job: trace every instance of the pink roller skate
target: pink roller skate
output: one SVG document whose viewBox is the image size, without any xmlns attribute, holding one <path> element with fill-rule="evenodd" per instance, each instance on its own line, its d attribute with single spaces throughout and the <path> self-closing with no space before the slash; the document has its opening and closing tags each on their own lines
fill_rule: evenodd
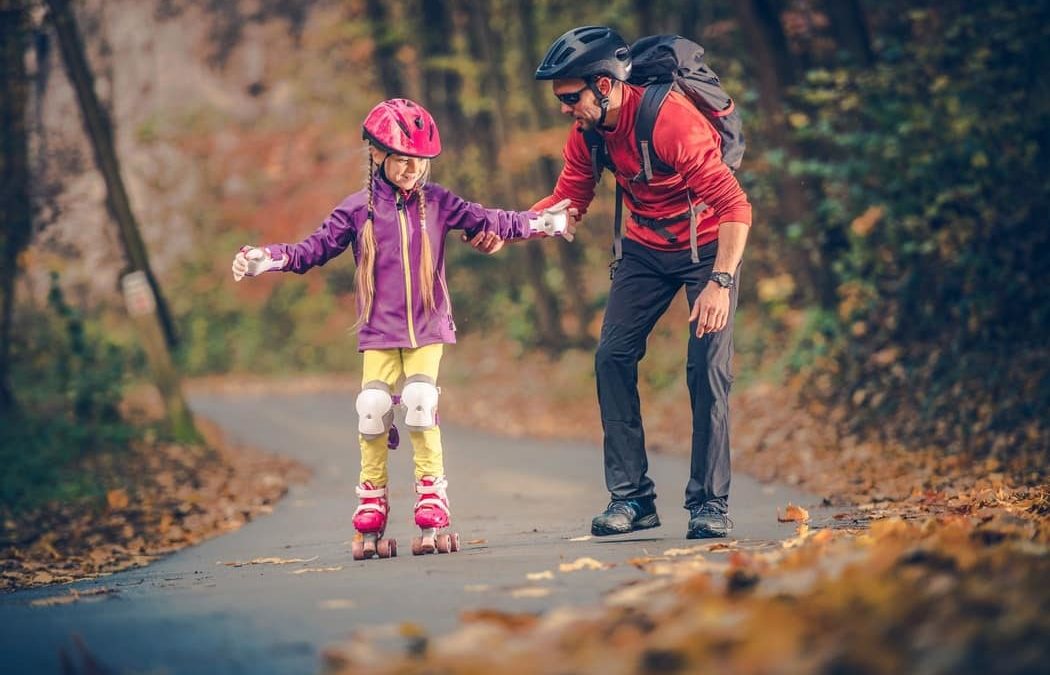
<svg viewBox="0 0 1050 675">
<path fill-rule="evenodd" d="M 387 487 L 376 487 L 370 482 L 366 482 L 355 488 L 360 502 L 353 516 L 353 523 L 356 533 L 352 541 L 352 555 L 355 560 L 362 560 L 377 556 L 381 558 L 388 558 L 397 556 L 396 540 L 383 538 L 388 516 Z"/>
<path fill-rule="evenodd" d="M 444 477 L 425 476 L 416 482 L 415 488 L 418 498 L 414 508 L 415 523 L 421 528 L 421 535 L 413 537 L 412 550 L 414 555 L 433 553 L 449 553 L 459 551 L 460 545 L 458 533 L 438 532 L 450 525 L 450 512 L 446 492 L 447 482 Z"/>
</svg>

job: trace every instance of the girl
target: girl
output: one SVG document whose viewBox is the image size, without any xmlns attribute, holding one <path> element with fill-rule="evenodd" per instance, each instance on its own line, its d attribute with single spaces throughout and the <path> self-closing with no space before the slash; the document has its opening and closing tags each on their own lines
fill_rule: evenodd
<svg viewBox="0 0 1050 675">
<path fill-rule="evenodd" d="M 355 403 L 359 417 L 361 472 L 357 492 L 360 502 L 353 516 L 355 559 L 396 556 L 396 541 L 383 539 L 388 516 L 387 453 L 397 384 L 403 380 L 400 397 L 414 450 L 416 502 L 413 516 L 422 533 L 413 540 L 413 554 L 458 551 L 458 535 L 438 533 L 451 524 L 440 432 L 437 425 L 438 371 L 444 345 L 455 343 L 455 327 L 445 275 L 444 243 L 449 229 L 463 230 L 475 243 L 556 234 L 571 241 L 573 236 L 568 199 L 540 213 L 503 211 L 468 202 L 439 185 L 426 182 L 432 158 L 442 151 L 438 128 L 428 111 L 408 99 L 392 99 L 376 105 L 363 122 L 363 137 L 368 143 L 368 180 L 366 188 L 347 197 L 309 237 L 298 243 L 242 248 L 233 259 L 234 280 L 271 271 L 305 272 L 352 248 L 356 263 L 359 350 L 363 353 L 362 390 Z"/>
</svg>

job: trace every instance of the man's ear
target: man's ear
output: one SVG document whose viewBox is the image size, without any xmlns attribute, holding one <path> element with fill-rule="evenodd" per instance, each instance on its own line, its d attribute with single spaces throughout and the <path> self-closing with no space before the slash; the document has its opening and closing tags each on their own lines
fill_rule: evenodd
<svg viewBox="0 0 1050 675">
<path fill-rule="evenodd" d="M 613 84 L 612 79 L 607 76 L 599 76 L 596 82 L 596 86 L 603 96 L 608 96 L 613 88 Z"/>
</svg>

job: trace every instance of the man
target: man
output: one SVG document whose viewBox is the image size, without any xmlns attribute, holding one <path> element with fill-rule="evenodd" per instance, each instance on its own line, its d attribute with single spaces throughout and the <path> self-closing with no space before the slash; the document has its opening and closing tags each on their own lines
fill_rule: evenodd
<svg viewBox="0 0 1050 675">
<path fill-rule="evenodd" d="M 731 383 L 732 321 L 736 306 L 738 274 L 751 221 L 751 206 L 730 169 L 722 162 L 719 133 L 682 94 L 671 92 L 654 122 L 652 150 L 674 173 L 658 173 L 646 182 L 633 129 L 644 89 L 626 83 L 632 66 L 630 49 L 621 36 L 609 28 L 591 26 L 572 29 L 553 42 L 534 76 L 551 82 L 563 114 L 572 116 L 576 123 L 563 149 L 565 164 L 552 194 L 532 207 L 538 210 L 567 198 L 582 215 L 595 195 L 596 178 L 583 132 L 594 129 L 601 135 L 628 213 L 621 257 L 614 272 L 596 357 L 597 388 L 604 433 L 605 477 L 611 500 L 605 511 L 593 519 L 591 532 L 599 537 L 659 526 L 653 482 L 649 479 L 637 383 L 637 365 L 645 353 L 647 336 L 683 284 L 691 307 L 686 370 L 692 416 L 692 463 L 684 501 L 690 513 L 687 538 L 724 537 L 732 528 L 728 513 L 730 470 L 728 398 Z"/>
</svg>

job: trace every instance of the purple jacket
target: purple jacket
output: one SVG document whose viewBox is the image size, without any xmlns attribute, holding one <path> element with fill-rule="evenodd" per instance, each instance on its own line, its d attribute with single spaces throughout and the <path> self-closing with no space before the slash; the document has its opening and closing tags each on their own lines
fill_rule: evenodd
<svg viewBox="0 0 1050 675">
<path fill-rule="evenodd" d="M 425 185 L 427 227 L 437 278 L 434 288 L 435 310 L 425 312 L 420 291 L 419 270 L 422 250 L 418 196 L 412 192 L 405 201 L 400 191 L 378 176 L 373 181 L 375 219 L 374 228 L 377 246 L 375 266 L 375 296 L 370 320 L 359 328 L 359 349 L 414 348 L 436 343 L 454 343 L 456 330 L 445 275 L 445 240 L 449 229 L 464 230 L 470 237 L 483 230 L 497 233 L 502 239 L 522 239 L 530 236 L 529 220 L 533 213 L 488 209 L 479 204 L 466 201 L 440 185 L 432 183 Z M 356 262 L 361 261 L 357 235 L 367 220 L 367 192 L 363 190 L 347 197 L 309 237 L 296 244 L 276 244 L 268 247 L 274 257 L 289 256 L 289 263 L 283 270 L 302 273 L 313 267 L 320 266 L 352 246 Z"/>
</svg>

